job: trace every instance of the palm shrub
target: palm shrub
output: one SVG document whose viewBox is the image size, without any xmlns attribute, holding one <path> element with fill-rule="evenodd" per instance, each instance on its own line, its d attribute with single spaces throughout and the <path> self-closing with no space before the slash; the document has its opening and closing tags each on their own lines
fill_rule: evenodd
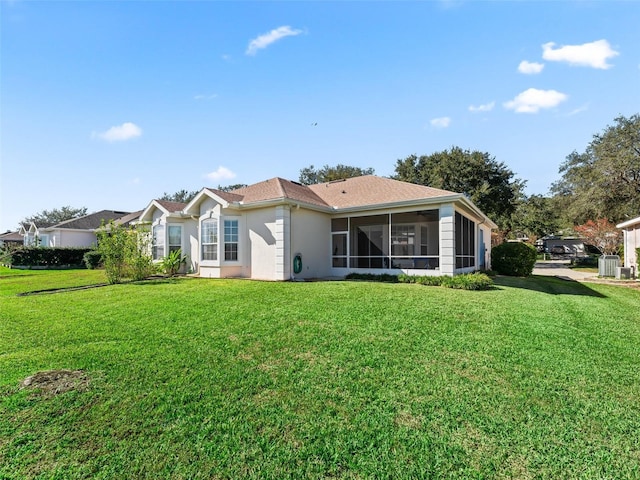
<svg viewBox="0 0 640 480">
<path fill-rule="evenodd" d="M 163 258 L 161 264 L 164 271 L 166 275 L 172 276 L 177 274 L 182 264 L 185 264 L 187 257 L 183 255 L 181 249 L 170 251 L 168 255 Z"/>
<path fill-rule="evenodd" d="M 535 248 L 529 244 L 518 242 L 506 242 L 493 248 L 491 254 L 492 268 L 500 274 L 511 276 L 520 276 L 525 277 L 531 275 L 537 258 L 537 252 Z"/>
</svg>

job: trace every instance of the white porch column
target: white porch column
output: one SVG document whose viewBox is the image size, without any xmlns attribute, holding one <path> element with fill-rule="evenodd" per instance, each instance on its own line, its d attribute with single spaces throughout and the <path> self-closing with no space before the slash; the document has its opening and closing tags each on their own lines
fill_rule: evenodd
<svg viewBox="0 0 640 480">
<path fill-rule="evenodd" d="M 439 232 L 440 242 L 439 246 L 440 256 L 440 274 L 453 276 L 455 271 L 455 209 L 453 204 L 446 204 L 439 207 Z"/>
<path fill-rule="evenodd" d="M 275 265 L 275 280 L 288 280 L 291 276 L 291 226 L 290 224 L 291 220 L 290 209 L 288 205 L 276 206 L 275 237 L 276 242 Z"/>
</svg>

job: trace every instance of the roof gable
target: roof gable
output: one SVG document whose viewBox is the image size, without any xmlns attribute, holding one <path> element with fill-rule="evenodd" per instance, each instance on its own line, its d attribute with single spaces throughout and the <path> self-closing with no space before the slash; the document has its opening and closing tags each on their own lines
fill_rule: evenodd
<svg viewBox="0 0 640 480">
<path fill-rule="evenodd" d="M 186 203 L 154 199 L 149 204 L 142 212 L 139 216 L 138 221 L 143 222 L 151 222 L 153 219 L 153 211 L 156 209 L 160 210 L 164 215 L 170 215 L 173 213 L 179 213 L 186 207 Z"/>
<path fill-rule="evenodd" d="M 322 199 L 307 186 L 277 177 L 234 190 L 229 193 L 242 197 L 240 201 L 244 204 L 260 203 L 264 201 L 285 199 L 324 207 L 328 206 Z"/>
</svg>

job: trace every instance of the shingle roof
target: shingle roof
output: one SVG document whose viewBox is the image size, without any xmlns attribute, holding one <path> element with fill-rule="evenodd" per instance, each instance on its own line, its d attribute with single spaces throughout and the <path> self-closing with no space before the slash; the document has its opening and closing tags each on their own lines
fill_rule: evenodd
<svg viewBox="0 0 640 480">
<path fill-rule="evenodd" d="M 327 204 L 336 208 L 364 207 L 392 203 L 441 197 L 445 196 L 456 195 L 455 192 L 424 186 L 372 175 L 368 175 L 308 186 L 308 188 L 320 197 Z"/>
<path fill-rule="evenodd" d="M 372 175 L 368 175 L 309 186 L 277 177 L 228 192 L 212 189 L 206 189 L 229 202 L 241 202 L 246 205 L 272 200 L 286 200 L 335 209 L 364 207 L 456 195 L 455 192 L 423 186 Z"/>
<path fill-rule="evenodd" d="M 115 220 L 129 214 L 129 212 L 108 210 L 104 210 L 86 215 L 78 218 L 65 221 L 47 228 L 56 229 L 60 228 L 65 229 L 92 230 L 99 228 L 103 222 L 107 223 L 112 220 Z"/>
<path fill-rule="evenodd" d="M 219 189 L 206 188 L 206 190 L 218 196 L 228 202 L 238 202 L 242 200 L 242 195 L 235 194 L 227 191 L 217 190 Z"/>
<path fill-rule="evenodd" d="M 114 220 L 114 224 L 115 223 L 119 225 L 126 226 L 130 225 L 134 221 L 138 220 L 143 211 L 139 210 L 140 211 L 133 212 Z"/>
<path fill-rule="evenodd" d="M 187 204 L 187 203 L 162 200 L 156 200 L 156 202 L 162 206 L 164 208 L 171 213 L 178 212 L 182 211 Z"/>
<path fill-rule="evenodd" d="M 5 241 L 12 242 L 19 241 L 23 241 L 23 235 L 21 235 L 17 232 L 13 231 L 15 232 L 8 232 L 1 234 L 0 235 L 0 240 Z"/>
<path fill-rule="evenodd" d="M 246 204 L 255 203 L 270 200 L 283 199 L 287 199 L 325 207 L 328 206 L 322 199 L 307 186 L 277 177 L 229 192 L 241 197 L 241 201 Z"/>
</svg>

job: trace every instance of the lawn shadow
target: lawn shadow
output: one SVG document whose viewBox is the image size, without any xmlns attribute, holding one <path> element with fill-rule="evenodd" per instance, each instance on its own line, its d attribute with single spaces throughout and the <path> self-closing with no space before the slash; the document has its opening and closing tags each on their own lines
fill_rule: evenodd
<svg viewBox="0 0 640 480">
<path fill-rule="evenodd" d="M 533 275 L 529 277 L 520 277 L 498 276 L 493 279 L 496 286 L 506 286 L 516 288 L 520 288 L 555 295 L 573 295 L 588 296 L 602 298 L 606 298 L 606 296 L 592 289 L 584 283 L 579 282 L 571 279 L 548 276 Z"/>
</svg>

